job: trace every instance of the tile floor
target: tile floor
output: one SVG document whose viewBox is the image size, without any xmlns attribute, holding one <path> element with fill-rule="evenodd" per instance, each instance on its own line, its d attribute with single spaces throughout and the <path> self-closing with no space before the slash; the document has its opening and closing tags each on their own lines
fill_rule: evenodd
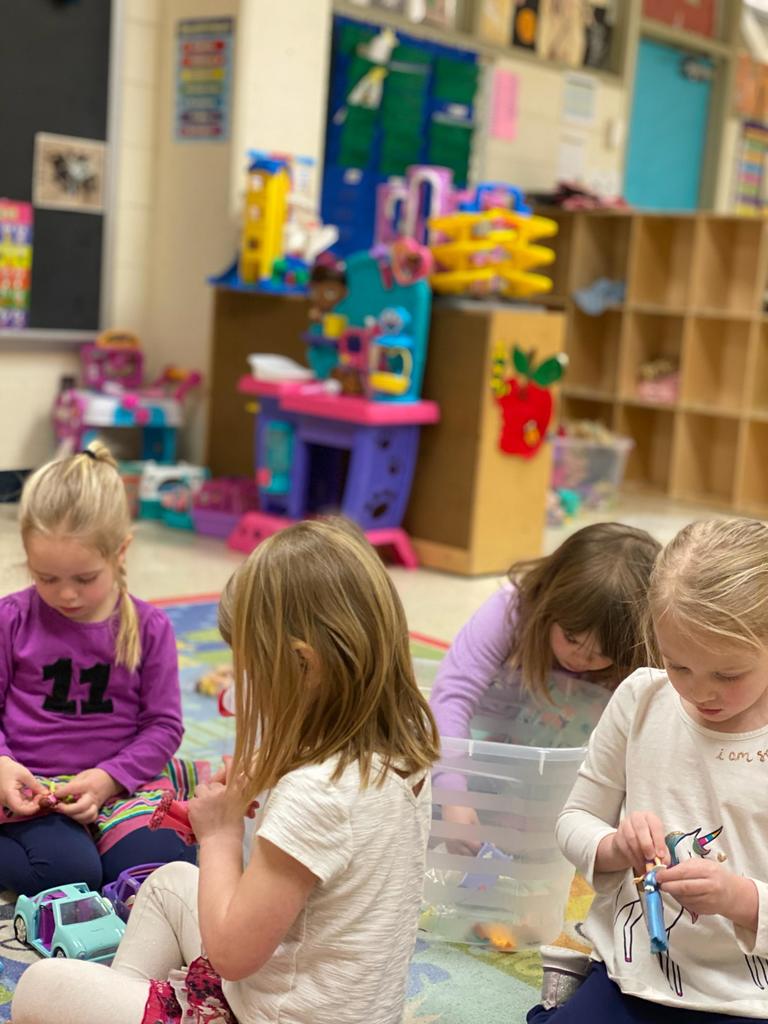
<svg viewBox="0 0 768 1024">
<path fill-rule="evenodd" d="M 168 528 L 153 522 L 138 522 L 136 526 L 134 543 L 129 554 L 128 574 L 132 593 L 147 599 L 217 593 L 242 557 L 229 550 L 219 541 Z M 395 568 L 393 574 L 402 597 L 412 630 L 440 639 L 450 640 L 463 623 L 498 585 L 497 577 L 463 578 L 426 570 L 408 571 Z M 664 543 L 686 522 L 710 514 L 706 509 L 638 496 L 625 496 L 609 517 L 647 529 Z M 17 506 L 0 504 L 0 595 L 27 585 L 28 579 L 16 524 Z M 562 528 L 546 530 L 546 551 L 554 550 L 568 531 L 607 516 L 592 515 Z"/>
</svg>

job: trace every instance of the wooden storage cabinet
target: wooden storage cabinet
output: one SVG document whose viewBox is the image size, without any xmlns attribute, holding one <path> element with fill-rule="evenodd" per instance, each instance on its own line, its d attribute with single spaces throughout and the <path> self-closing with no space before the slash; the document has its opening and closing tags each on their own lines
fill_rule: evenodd
<svg viewBox="0 0 768 1024">
<path fill-rule="evenodd" d="M 563 318 L 561 314 L 519 310 L 508 305 L 436 302 L 433 307 L 428 356 L 422 395 L 440 404 L 441 422 L 422 432 L 417 470 L 404 523 L 423 566 L 468 575 L 504 572 L 514 561 L 540 554 L 546 515 L 546 501 L 551 469 L 551 449 L 546 443 L 532 459 L 504 453 L 499 448 L 503 414 L 491 390 L 494 351 L 501 345 L 507 353 L 515 343 L 527 351 L 534 350 L 538 362 L 563 350 Z"/>
<path fill-rule="evenodd" d="M 768 517 L 768 317 L 762 310 L 768 267 L 768 225 L 764 220 L 701 213 L 676 215 L 633 212 L 582 211 L 571 214 L 560 256 L 566 263 L 558 271 L 566 320 L 566 350 L 572 363 L 561 392 L 560 414 L 563 419 L 596 419 L 636 442 L 626 469 L 626 486 Z M 667 402 L 643 400 L 637 394 L 638 373 L 643 362 L 666 355 L 680 362 L 680 383 L 676 399 Z M 627 281 L 625 302 L 593 318 L 581 312 L 570 296 L 602 275 Z"/>
</svg>

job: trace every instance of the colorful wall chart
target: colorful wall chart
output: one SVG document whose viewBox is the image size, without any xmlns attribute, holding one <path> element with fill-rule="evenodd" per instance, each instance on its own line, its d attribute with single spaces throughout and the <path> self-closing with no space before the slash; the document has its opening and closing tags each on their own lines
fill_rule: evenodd
<svg viewBox="0 0 768 1024">
<path fill-rule="evenodd" d="M 0 198 L 0 329 L 22 329 L 27 326 L 31 279 L 33 219 L 33 209 L 30 203 L 14 201 Z"/>
<path fill-rule="evenodd" d="M 233 43 L 233 18 L 219 18 L 215 19 L 185 19 L 177 23 L 176 97 L 175 136 L 178 141 L 222 141 L 228 138 L 229 130 Z"/>
<path fill-rule="evenodd" d="M 741 143 L 736 174 L 734 205 L 736 214 L 744 215 L 760 215 L 766 207 L 766 161 L 768 157 L 768 127 L 759 123 L 747 122 L 742 125 Z"/>
</svg>

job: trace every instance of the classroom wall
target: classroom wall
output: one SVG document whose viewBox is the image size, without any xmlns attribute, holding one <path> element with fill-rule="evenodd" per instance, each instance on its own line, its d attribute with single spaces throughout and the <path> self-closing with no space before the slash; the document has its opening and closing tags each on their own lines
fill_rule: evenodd
<svg viewBox="0 0 768 1024">
<path fill-rule="evenodd" d="M 477 146 L 475 172 L 477 177 L 492 180 L 510 181 L 526 190 L 543 191 L 555 186 L 579 148 L 583 154 L 584 183 L 608 194 L 617 194 L 622 190 L 627 94 L 623 87 L 600 76 L 589 76 L 596 85 L 594 119 L 590 124 L 572 123 L 563 120 L 565 77 L 564 71 L 537 66 L 529 61 L 504 60 L 496 61 L 485 73 L 481 106 L 483 126 Z M 491 120 L 493 67 L 512 72 L 518 78 L 518 106 L 517 137 L 512 141 L 496 139 L 488 130 Z"/>
</svg>

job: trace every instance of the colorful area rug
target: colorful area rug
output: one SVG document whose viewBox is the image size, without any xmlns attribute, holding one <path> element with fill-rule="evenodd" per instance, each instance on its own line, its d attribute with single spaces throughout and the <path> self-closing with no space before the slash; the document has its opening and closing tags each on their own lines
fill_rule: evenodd
<svg viewBox="0 0 768 1024">
<path fill-rule="evenodd" d="M 514 954 L 494 953 L 482 948 L 429 941 L 419 938 L 411 965 L 404 1024 L 523 1024 L 527 1010 L 536 1002 L 541 976 L 539 953 L 528 951 Z M 195 688 L 199 677 L 227 660 L 229 655 L 216 629 L 216 602 L 210 598 L 164 605 L 177 635 L 186 732 L 181 753 L 186 756 L 216 760 L 232 749 L 234 737 L 233 720 L 219 717 L 215 700 L 197 693 Z M 0 1021 L 9 1020 L 14 986 L 25 968 L 37 955 L 15 941 L 12 927 L 13 903 L 0 893 Z M 577 929 L 587 910 L 591 896 L 589 889 L 577 880 L 572 891 L 565 931 L 559 942 L 577 948 L 584 948 Z M 426 688 L 433 673 L 429 664 L 441 660 L 446 645 L 414 634 L 411 647 Z"/>
</svg>

